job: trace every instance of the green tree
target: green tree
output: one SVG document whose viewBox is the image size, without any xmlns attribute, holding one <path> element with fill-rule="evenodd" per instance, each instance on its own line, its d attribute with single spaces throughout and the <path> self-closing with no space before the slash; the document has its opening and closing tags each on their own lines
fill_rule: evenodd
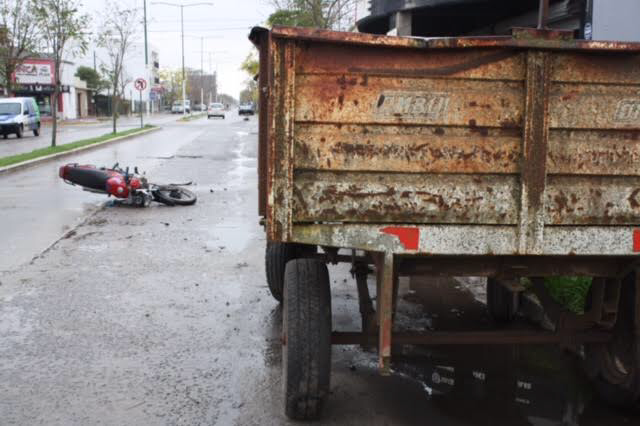
<svg viewBox="0 0 640 426">
<path fill-rule="evenodd" d="M 108 84 L 97 71 L 90 67 L 83 66 L 79 66 L 76 71 L 75 76 L 82 80 L 86 82 L 88 88 L 99 91 L 99 90 L 106 89 L 106 85 Z"/>
<path fill-rule="evenodd" d="M 259 63 L 256 51 L 252 50 L 247 56 L 240 66 L 241 70 L 245 71 L 252 79 L 259 71 Z"/>
<path fill-rule="evenodd" d="M 117 133 L 117 122 L 120 98 L 124 95 L 124 88 L 129 81 L 125 78 L 124 69 L 125 58 L 132 46 L 133 41 L 138 29 L 138 18 L 136 9 L 124 9 L 119 4 L 115 3 L 107 3 L 105 7 L 104 19 L 101 26 L 101 31 L 98 35 L 96 43 L 106 51 L 108 59 L 106 63 L 102 64 L 102 68 L 110 84 L 112 93 L 112 129 L 113 133 Z"/>
<path fill-rule="evenodd" d="M 57 108 L 61 85 L 61 63 L 68 56 L 72 57 L 86 51 L 87 43 L 86 30 L 90 20 L 88 15 L 80 14 L 78 10 L 78 3 L 74 0 L 34 0 L 34 16 L 38 23 L 38 27 L 42 34 L 45 43 L 54 62 L 54 70 L 55 80 L 52 111 L 53 116 L 51 145 L 56 147 L 57 121 Z"/>
<path fill-rule="evenodd" d="M 269 16 L 267 23 L 270 25 L 279 25 L 312 27 L 328 29 L 339 29 L 351 27 L 350 17 L 353 16 L 356 4 L 356 0 L 271 0 L 272 5 L 276 8 L 276 12 Z"/>
<path fill-rule="evenodd" d="M 79 66 L 76 72 L 75 76 L 82 80 L 86 82 L 88 88 L 92 90 L 94 99 L 94 104 L 98 104 L 96 98 L 99 93 L 104 90 L 108 89 L 110 86 L 109 82 L 103 78 L 101 74 L 92 68 L 84 66 Z"/>
<path fill-rule="evenodd" d="M 286 9 L 280 9 L 268 16 L 267 24 L 270 28 L 276 25 L 287 26 L 313 27 L 314 25 L 310 15 L 299 9 L 292 10 Z"/>
<path fill-rule="evenodd" d="M 258 88 L 254 79 L 259 72 L 259 62 L 257 54 L 254 48 L 247 56 L 239 68 L 248 74 L 248 78 L 245 82 L 245 87 L 240 94 L 240 102 L 242 103 L 250 101 L 253 102 L 257 102 L 258 98 Z"/>
<path fill-rule="evenodd" d="M 34 15 L 34 3 L 30 0 L 3 0 L 0 8 L 0 82 L 5 88 L 9 95 L 13 94 L 13 84 L 12 77 L 17 67 L 22 64 L 25 58 L 35 50 L 39 41 L 37 30 L 37 22 Z"/>
</svg>

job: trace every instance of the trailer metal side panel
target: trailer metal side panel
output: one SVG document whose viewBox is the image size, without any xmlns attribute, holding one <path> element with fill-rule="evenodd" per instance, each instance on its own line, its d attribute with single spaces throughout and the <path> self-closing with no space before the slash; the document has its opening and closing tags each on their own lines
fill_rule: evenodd
<svg viewBox="0 0 640 426">
<path fill-rule="evenodd" d="M 640 44 L 628 43 L 574 41 L 566 33 L 520 30 L 512 37 L 432 39 L 401 38 L 294 28 L 274 28 L 267 37 L 259 29 L 261 57 L 267 56 L 274 75 L 260 85 L 269 126 L 260 136 L 261 150 L 267 152 L 265 195 L 267 232 L 270 239 L 399 253 L 462 255 L 632 255 L 640 253 Z"/>
</svg>

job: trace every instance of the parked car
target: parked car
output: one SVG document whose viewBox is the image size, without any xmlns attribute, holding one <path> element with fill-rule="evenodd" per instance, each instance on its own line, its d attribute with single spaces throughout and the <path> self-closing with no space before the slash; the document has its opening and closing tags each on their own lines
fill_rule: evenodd
<svg viewBox="0 0 640 426">
<path fill-rule="evenodd" d="M 33 132 L 35 136 L 39 136 L 41 124 L 39 110 L 34 98 L 26 97 L 10 98 L 0 99 L 0 130 L 5 140 L 11 132 L 21 139 L 25 130 Z"/>
<path fill-rule="evenodd" d="M 253 104 L 254 103 L 244 103 L 239 106 L 238 114 L 241 115 L 254 115 L 255 113 L 255 108 Z"/>
<path fill-rule="evenodd" d="M 216 117 L 221 117 L 225 120 L 225 116 L 224 105 L 220 103 L 211 103 L 208 108 L 207 113 L 207 118 Z"/>
<path fill-rule="evenodd" d="M 172 113 L 183 113 L 186 108 L 186 113 L 191 113 L 191 107 L 190 100 L 186 100 L 184 101 L 180 100 L 176 100 L 173 104 L 171 109 Z"/>
</svg>

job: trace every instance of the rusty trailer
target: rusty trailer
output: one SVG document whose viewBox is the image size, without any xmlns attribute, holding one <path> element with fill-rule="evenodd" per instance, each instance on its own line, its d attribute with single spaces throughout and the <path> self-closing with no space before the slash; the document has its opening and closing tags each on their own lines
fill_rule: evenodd
<svg viewBox="0 0 640 426">
<path fill-rule="evenodd" d="M 630 404 L 640 399 L 640 293 L 636 271 L 640 255 L 640 44 L 574 40 L 571 33 L 541 29 L 515 29 L 511 37 L 444 38 L 432 39 L 393 37 L 278 26 L 270 30 L 255 28 L 250 37 L 260 51 L 259 206 L 269 240 L 266 259 L 268 284 L 275 298 L 284 301 L 283 348 L 286 412 L 291 418 L 315 418 L 329 389 L 330 344 L 377 344 L 381 371 L 389 373 L 393 344 L 550 343 L 584 346 L 591 374 L 604 396 Z M 556 326 L 555 332 L 489 332 L 392 334 L 398 275 L 487 276 L 488 308 L 497 320 L 511 319 L 520 288 L 519 280 L 527 276 Z M 363 320 L 362 333 L 332 331 L 329 282 L 326 263 L 352 262 Z M 546 295 L 542 277 L 570 275 L 593 277 L 589 309 L 585 315 L 572 315 Z M 373 271 L 378 280 L 374 307 L 366 280 Z M 617 350 L 620 339 L 633 344 L 623 354 Z"/>
</svg>

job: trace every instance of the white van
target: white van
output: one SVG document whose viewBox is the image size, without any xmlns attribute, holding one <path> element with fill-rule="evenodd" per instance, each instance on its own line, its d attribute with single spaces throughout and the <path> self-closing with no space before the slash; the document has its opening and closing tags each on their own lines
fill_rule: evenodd
<svg viewBox="0 0 640 426">
<path fill-rule="evenodd" d="M 17 97 L 13 98 L 6 98 L 0 99 L 0 132 L 6 140 L 9 134 L 16 134 L 17 138 L 22 138 L 25 131 L 33 131 L 35 136 L 39 136 L 41 124 L 39 110 L 34 98 L 26 97 Z"/>
<path fill-rule="evenodd" d="M 183 113 L 183 104 L 187 114 L 191 112 L 190 100 L 180 101 L 182 100 L 177 100 L 173 102 L 172 109 L 172 113 Z"/>
</svg>

